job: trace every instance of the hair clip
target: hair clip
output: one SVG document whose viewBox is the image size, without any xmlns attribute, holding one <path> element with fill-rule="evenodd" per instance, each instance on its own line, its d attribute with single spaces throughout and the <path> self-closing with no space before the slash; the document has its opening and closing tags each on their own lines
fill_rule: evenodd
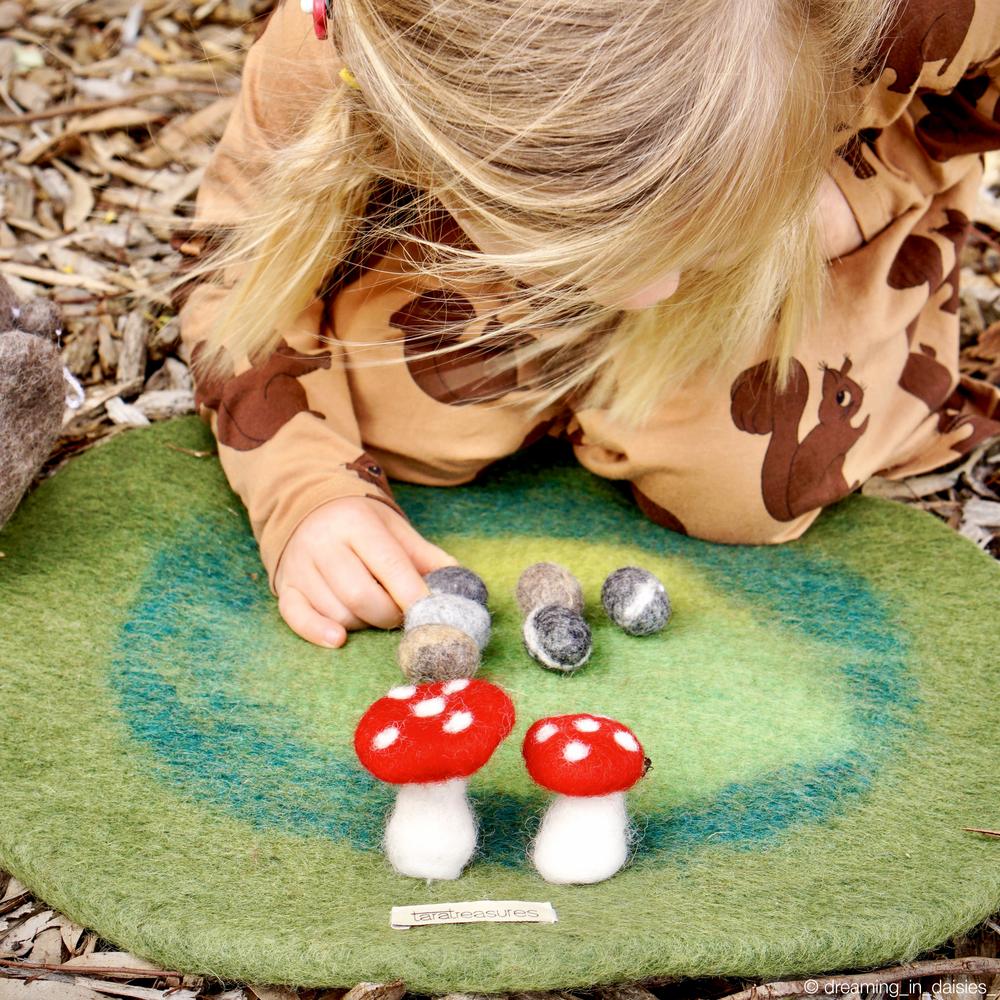
<svg viewBox="0 0 1000 1000">
<path fill-rule="evenodd" d="M 341 68 L 338 74 L 341 79 L 350 87 L 357 90 L 361 90 L 360 84 L 358 82 L 351 71 L 345 66 Z"/>
<path fill-rule="evenodd" d="M 318 39 L 326 40 L 328 36 L 327 26 L 332 16 L 332 0 L 300 0 L 300 7 L 303 13 L 312 13 L 314 31 Z"/>
<path fill-rule="evenodd" d="M 315 33 L 318 39 L 326 40 L 328 36 L 328 24 L 332 17 L 332 0 L 300 0 L 300 8 L 305 13 L 311 13 Z M 340 78 L 350 87 L 357 90 L 362 90 L 357 80 L 345 65 L 339 72 Z"/>
</svg>

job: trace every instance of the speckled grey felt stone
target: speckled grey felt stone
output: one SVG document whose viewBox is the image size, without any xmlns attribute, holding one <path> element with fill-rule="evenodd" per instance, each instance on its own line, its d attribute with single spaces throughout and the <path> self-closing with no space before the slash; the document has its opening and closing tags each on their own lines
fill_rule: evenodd
<svg viewBox="0 0 1000 1000">
<path fill-rule="evenodd" d="M 535 608 L 545 605 L 560 605 L 582 614 L 584 604 L 581 584 L 570 571 L 561 565 L 550 562 L 538 562 L 526 568 L 519 577 L 516 589 L 516 597 L 522 613 L 526 615 Z"/>
<path fill-rule="evenodd" d="M 432 624 L 450 625 L 464 632 L 474 640 L 480 651 L 485 647 L 489 640 L 491 629 L 491 617 L 489 611 L 481 604 L 469 598 L 453 594 L 437 594 L 433 593 L 412 604 L 406 612 L 404 620 L 404 627 L 407 632 L 421 625 Z"/>
<path fill-rule="evenodd" d="M 525 647 L 531 656 L 546 668 L 569 673 L 577 669 L 589 659 L 592 651 L 592 636 L 588 624 L 578 612 L 560 605 L 543 605 L 530 612 L 525 620 L 522 632 Z"/>
<path fill-rule="evenodd" d="M 453 594 L 471 599 L 485 607 L 488 607 L 488 590 L 483 580 L 470 569 L 460 566 L 445 566 L 426 574 L 424 579 L 432 593 L 445 594 Z"/>
<path fill-rule="evenodd" d="M 397 649 L 397 662 L 407 679 L 416 684 L 473 676 L 477 672 L 480 662 L 480 652 L 476 643 L 466 632 L 448 625 L 428 624 L 416 627 L 404 633 Z"/>
<path fill-rule="evenodd" d="M 661 581 L 652 573 L 640 567 L 628 566 L 613 571 L 604 581 L 601 592 L 601 601 L 610 619 L 629 634 L 639 636 L 652 634 L 662 629 L 670 619 L 672 609 L 669 597 Z"/>
</svg>

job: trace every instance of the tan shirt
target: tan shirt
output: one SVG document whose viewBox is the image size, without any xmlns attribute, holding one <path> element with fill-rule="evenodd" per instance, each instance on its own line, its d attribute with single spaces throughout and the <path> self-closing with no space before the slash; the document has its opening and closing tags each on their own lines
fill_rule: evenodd
<svg viewBox="0 0 1000 1000">
<path fill-rule="evenodd" d="M 999 430 L 1000 390 L 958 375 L 958 260 L 981 177 L 980 151 L 1000 147 L 1000 0 L 911 0 L 903 5 L 885 70 L 877 81 L 865 128 L 845 145 L 831 169 L 866 238 L 865 246 L 833 262 L 823 325 L 804 334 L 790 390 L 776 397 L 760 379 L 759 358 L 748 357 L 719 384 L 691 385 L 641 430 L 614 424 L 600 410 L 555 406 L 535 419 L 525 413 L 527 370 L 502 378 L 483 348 L 431 364 L 412 361 L 403 345 L 387 343 L 403 334 L 413 343 L 433 333 L 435 318 L 465 316 L 469 337 L 478 334 L 477 305 L 494 304 L 489 288 L 440 287 L 408 272 L 399 243 L 366 269 L 345 264 L 333 291 L 287 322 L 276 353 L 262 366 L 239 365 L 233 378 L 209 385 L 196 371 L 196 405 L 218 440 L 222 469 L 246 506 L 271 586 L 283 548 L 300 521 L 315 508 L 342 495 L 372 496 L 397 507 L 386 476 L 435 486 L 465 483 L 492 462 L 546 433 L 568 437 L 580 462 L 599 475 L 628 481 L 641 509 L 666 527 L 725 542 L 776 542 L 799 536 L 821 510 L 875 473 L 899 476 L 938 467 Z M 311 88 L 332 86 L 341 65 L 294 0 L 282 0 L 246 59 L 239 102 L 205 172 L 192 230 L 177 230 L 173 245 L 194 258 L 217 226 L 233 222 L 252 203 L 259 150 L 287 138 Z M 194 361 L 226 291 L 199 283 L 179 297 L 182 338 Z M 374 358 L 393 361 L 391 366 L 347 368 L 347 364 Z M 387 341 L 362 350 L 358 341 Z"/>
</svg>

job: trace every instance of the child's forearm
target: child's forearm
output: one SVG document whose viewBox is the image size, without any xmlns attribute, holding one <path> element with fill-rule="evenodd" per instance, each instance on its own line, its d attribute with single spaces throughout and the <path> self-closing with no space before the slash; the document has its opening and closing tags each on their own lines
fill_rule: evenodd
<svg viewBox="0 0 1000 1000">
<path fill-rule="evenodd" d="M 252 368 L 244 362 L 230 378 L 214 380 L 199 377 L 197 361 L 204 343 L 203 336 L 224 291 L 203 284 L 193 291 L 181 311 L 182 338 L 192 355 L 196 408 L 217 439 L 220 463 L 232 487 L 246 507 L 273 593 L 275 572 L 286 543 L 300 522 L 313 510 L 331 500 L 347 496 L 368 496 L 381 500 L 405 516 L 394 500 L 389 483 L 374 458 L 363 449 L 346 377 L 336 345 L 323 344 L 320 338 L 324 303 L 320 299 L 289 324 L 277 349 L 266 361 Z"/>
<path fill-rule="evenodd" d="M 324 300 L 318 299 L 298 316 L 288 316 L 276 351 L 252 369 L 245 359 L 235 359 L 236 369 L 226 378 L 210 380 L 197 364 L 228 293 L 225 287 L 205 281 L 184 285 L 175 300 L 179 310 L 182 340 L 192 362 L 196 407 L 217 438 L 220 462 L 231 485 L 246 507 L 273 593 L 275 570 L 289 537 L 308 514 L 326 502 L 346 496 L 372 496 L 402 513 L 377 462 L 363 450 L 348 383 L 337 347 L 322 342 Z M 253 207 L 257 175 L 269 148 L 279 148 L 293 137 L 295 124 L 319 88 L 334 86 L 337 67 L 332 48 L 313 37 L 310 19 L 302 16 L 297 3 L 288 2 L 277 5 L 264 31 L 247 54 L 238 99 L 222 137 L 214 150 L 199 189 L 191 230 L 177 231 L 174 244 L 190 262 L 196 260 L 220 229 L 237 222 Z"/>
</svg>

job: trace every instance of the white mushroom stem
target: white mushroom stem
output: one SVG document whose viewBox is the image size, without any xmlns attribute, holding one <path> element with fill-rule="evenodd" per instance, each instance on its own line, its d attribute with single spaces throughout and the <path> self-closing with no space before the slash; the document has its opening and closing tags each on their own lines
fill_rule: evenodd
<svg viewBox="0 0 1000 1000">
<path fill-rule="evenodd" d="M 603 881 L 621 869 L 628 857 L 630 825 L 623 791 L 600 796 L 574 797 L 557 794 L 546 812 L 531 850 L 531 859 L 537 871 L 548 882 L 558 884 L 588 884 Z"/>
<path fill-rule="evenodd" d="M 398 874 L 423 879 L 457 879 L 473 855 L 477 838 L 476 821 L 466 794 L 466 778 L 455 778 L 446 781 L 422 784 L 407 784 L 399 787 L 395 805 L 385 830 L 384 849 L 388 859 Z"/>
</svg>

